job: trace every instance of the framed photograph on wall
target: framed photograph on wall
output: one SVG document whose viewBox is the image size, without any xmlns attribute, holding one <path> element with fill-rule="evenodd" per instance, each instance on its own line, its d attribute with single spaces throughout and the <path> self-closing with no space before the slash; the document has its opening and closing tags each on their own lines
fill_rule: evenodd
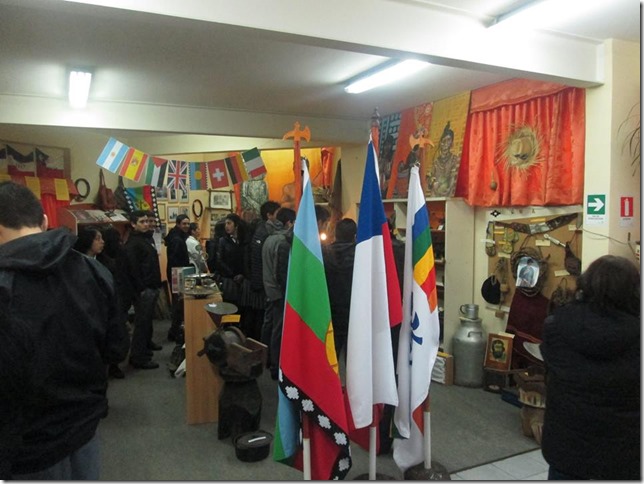
<svg viewBox="0 0 644 484">
<path fill-rule="evenodd" d="M 159 215 L 159 217 L 161 221 L 166 221 L 167 219 L 166 203 L 159 203 L 157 204 Z"/>
<path fill-rule="evenodd" d="M 181 208 L 177 205 L 168 205 L 167 208 L 167 212 L 168 220 L 171 225 L 173 224 L 176 218 L 180 213 L 179 208 Z"/>
<path fill-rule="evenodd" d="M 155 187 L 155 190 L 157 201 L 164 201 L 168 199 L 168 188 L 165 186 L 161 187 Z"/>
<path fill-rule="evenodd" d="M 514 335 L 507 333 L 489 333 L 488 338 L 484 368 L 506 371 L 510 369 Z"/>
<path fill-rule="evenodd" d="M 178 215 L 186 215 L 190 216 L 190 207 L 186 205 L 180 205 L 178 208 Z"/>
<path fill-rule="evenodd" d="M 232 193 L 229 191 L 210 191 L 209 204 L 209 208 L 223 209 L 228 210 L 232 210 Z"/>
</svg>

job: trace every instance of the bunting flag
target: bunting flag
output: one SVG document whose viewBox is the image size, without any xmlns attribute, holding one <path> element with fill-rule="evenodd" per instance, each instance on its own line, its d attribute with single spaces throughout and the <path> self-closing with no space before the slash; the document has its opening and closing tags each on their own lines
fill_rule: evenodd
<svg viewBox="0 0 644 484">
<path fill-rule="evenodd" d="M 228 170 L 229 178 L 233 185 L 235 185 L 244 181 L 248 180 L 248 175 L 245 168 L 244 163 L 240 155 L 236 153 L 236 155 L 225 158 L 225 163 Z"/>
<path fill-rule="evenodd" d="M 398 405 L 390 328 L 402 322 L 400 292 L 388 225 L 383 206 L 379 187 L 375 149 L 370 138 L 367 149 L 367 156 L 359 211 L 354 266 L 361 269 L 353 272 L 347 348 L 347 369 L 346 386 L 355 427 L 361 428 L 374 423 L 373 405 L 380 403 Z"/>
<path fill-rule="evenodd" d="M 129 150 L 129 147 L 113 138 L 110 138 L 97 160 L 96 164 L 114 173 L 119 173 L 119 168 Z"/>
<path fill-rule="evenodd" d="M 131 180 L 138 181 L 143 173 L 147 163 L 148 155 L 139 150 L 130 147 L 126 155 L 123 163 L 119 171 L 119 175 L 123 176 Z"/>
<path fill-rule="evenodd" d="M 16 147 L 6 144 L 8 164 L 8 174 L 14 176 L 35 176 L 36 172 L 33 150 L 28 153 L 24 153 L 18 150 Z M 27 147 L 23 147 L 23 151 L 27 149 Z"/>
<path fill-rule="evenodd" d="M 168 178 L 167 185 L 168 189 L 172 189 L 181 190 L 187 191 L 187 175 L 188 169 L 187 162 L 179 160 L 168 160 Z"/>
<path fill-rule="evenodd" d="M 439 344 L 439 324 L 435 268 L 428 211 L 420 182 L 419 169 L 416 165 L 411 170 L 407 209 L 407 215 L 403 296 L 403 320 L 399 338 L 397 366 L 399 404 L 394 413 L 394 423 L 402 439 L 394 439 L 394 461 L 403 472 L 424 460 L 423 434 L 424 428 L 423 403 L 428 395 L 432 369 L 435 362 Z"/>
<path fill-rule="evenodd" d="M 168 160 L 158 157 L 154 157 L 152 156 L 148 158 L 148 162 L 146 172 L 144 183 L 151 186 L 157 187 L 161 187 L 164 185 L 167 167 L 168 165 Z"/>
<path fill-rule="evenodd" d="M 26 176 L 25 179 L 25 183 L 26 185 L 38 199 L 41 199 L 41 186 L 39 178 L 30 176 Z"/>
<path fill-rule="evenodd" d="M 248 174 L 251 178 L 257 177 L 263 174 L 267 171 L 258 149 L 254 148 L 241 154 L 244 161 L 246 170 Z"/>
<path fill-rule="evenodd" d="M 215 160 L 206 162 L 207 167 L 208 177 L 210 181 L 210 186 L 214 189 L 218 188 L 227 187 L 230 185 L 228 177 L 224 160 Z"/>
<path fill-rule="evenodd" d="M 36 172 L 38 177 L 49 178 L 64 178 L 64 155 L 63 150 L 49 149 L 50 153 L 46 153 L 36 147 L 35 153 L 36 159 Z"/>
<path fill-rule="evenodd" d="M 289 263 L 280 362 L 277 417 L 273 455 L 274 460 L 303 469 L 300 412 L 304 420 L 308 418 L 311 456 L 311 479 L 316 480 L 343 479 L 351 466 L 347 419 L 343 398 L 334 343 L 328 293 L 315 214 L 311 183 L 304 164 L 304 190 L 295 225 L 293 243 Z"/>
<path fill-rule="evenodd" d="M 201 162 L 197 163 L 196 162 L 192 162 L 188 164 L 189 166 L 189 174 L 190 190 L 205 190 L 209 187 L 207 185 L 208 177 L 206 171 L 206 163 Z"/>
</svg>

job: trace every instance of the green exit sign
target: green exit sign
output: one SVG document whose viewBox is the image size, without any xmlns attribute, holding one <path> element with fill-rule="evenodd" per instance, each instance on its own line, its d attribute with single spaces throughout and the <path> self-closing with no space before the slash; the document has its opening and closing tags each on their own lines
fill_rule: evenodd
<svg viewBox="0 0 644 484">
<path fill-rule="evenodd" d="M 605 215 L 606 211 L 606 194 L 596 194 L 594 195 L 587 195 L 586 209 L 588 215 Z"/>
</svg>

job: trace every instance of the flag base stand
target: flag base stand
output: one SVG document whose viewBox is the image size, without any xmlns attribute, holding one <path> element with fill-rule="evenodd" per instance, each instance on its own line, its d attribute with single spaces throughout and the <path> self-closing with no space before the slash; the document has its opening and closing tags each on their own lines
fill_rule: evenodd
<svg viewBox="0 0 644 484">
<path fill-rule="evenodd" d="M 392 481 L 398 480 L 397 479 L 391 476 L 379 473 L 376 473 L 376 475 L 375 480 Z M 352 480 L 369 480 L 369 473 L 365 473 L 357 476 Z"/>
<path fill-rule="evenodd" d="M 404 480 L 451 480 L 450 475 L 444 466 L 434 461 L 432 461 L 430 469 L 426 469 L 422 463 L 408 469 L 404 474 Z"/>
</svg>

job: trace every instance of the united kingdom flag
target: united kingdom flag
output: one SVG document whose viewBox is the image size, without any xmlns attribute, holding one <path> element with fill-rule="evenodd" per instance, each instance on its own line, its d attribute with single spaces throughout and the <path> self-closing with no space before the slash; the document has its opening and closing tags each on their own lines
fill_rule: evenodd
<svg viewBox="0 0 644 484">
<path fill-rule="evenodd" d="M 187 193 L 188 163 L 181 160 L 168 160 L 168 166 L 167 185 L 168 189 L 182 190 Z"/>
</svg>

